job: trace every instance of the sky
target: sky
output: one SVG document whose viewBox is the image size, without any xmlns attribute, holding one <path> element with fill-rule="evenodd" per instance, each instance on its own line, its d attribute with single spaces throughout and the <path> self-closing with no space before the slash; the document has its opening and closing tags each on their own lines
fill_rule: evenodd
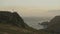
<svg viewBox="0 0 60 34">
<path fill-rule="evenodd" d="M 0 0 L 0 10 L 11 10 L 11 12 L 13 8 L 15 12 L 16 11 L 23 16 L 50 16 L 55 14 L 55 13 L 51 13 L 51 11 L 49 14 L 49 10 L 60 10 L 60 0 Z M 59 12 L 56 13 L 57 15 L 58 13 Z"/>
</svg>

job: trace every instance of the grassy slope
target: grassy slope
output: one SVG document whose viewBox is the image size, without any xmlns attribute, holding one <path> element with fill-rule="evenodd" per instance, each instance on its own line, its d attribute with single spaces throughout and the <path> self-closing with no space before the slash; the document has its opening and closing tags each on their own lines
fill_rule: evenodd
<svg viewBox="0 0 60 34">
<path fill-rule="evenodd" d="M 0 34 L 47 34 L 47 32 L 39 31 L 32 28 L 26 28 L 26 29 L 21 27 L 19 28 L 15 26 L 11 25 L 4 24 L 0 24 Z"/>
</svg>

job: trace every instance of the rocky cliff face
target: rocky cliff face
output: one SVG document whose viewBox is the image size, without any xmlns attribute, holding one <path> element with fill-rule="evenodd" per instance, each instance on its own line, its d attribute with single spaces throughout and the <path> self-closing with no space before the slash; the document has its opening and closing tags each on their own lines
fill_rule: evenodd
<svg viewBox="0 0 60 34">
<path fill-rule="evenodd" d="M 51 31 L 56 32 L 60 32 L 60 16 L 58 16 L 54 17 L 49 23 L 48 26 L 48 30 Z"/>
<path fill-rule="evenodd" d="M 27 27 L 27 23 L 26 25 L 20 15 L 16 12 L 11 13 L 13 12 L 4 11 L 0 11 L 0 23 L 9 24 L 10 24 L 20 27 Z"/>
</svg>

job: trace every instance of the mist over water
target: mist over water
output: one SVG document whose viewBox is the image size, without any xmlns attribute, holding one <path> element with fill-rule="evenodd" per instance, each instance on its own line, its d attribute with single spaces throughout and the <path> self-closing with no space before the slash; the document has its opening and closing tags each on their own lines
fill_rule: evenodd
<svg viewBox="0 0 60 34">
<path fill-rule="evenodd" d="M 36 29 L 43 29 L 44 27 L 43 26 L 38 24 L 39 23 L 45 22 L 46 21 L 50 21 L 52 19 L 49 17 L 23 17 L 23 18 L 25 22 L 26 23 L 31 27 L 35 28 Z"/>
</svg>

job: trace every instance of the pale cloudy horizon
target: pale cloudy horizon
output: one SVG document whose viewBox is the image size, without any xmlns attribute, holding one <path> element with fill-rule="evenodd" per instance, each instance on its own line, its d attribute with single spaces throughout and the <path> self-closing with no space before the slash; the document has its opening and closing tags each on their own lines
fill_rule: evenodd
<svg viewBox="0 0 60 34">
<path fill-rule="evenodd" d="M 8 10 L 12 11 L 13 8 L 15 11 L 19 11 L 17 12 L 23 16 L 48 16 L 59 15 L 57 11 L 57 13 L 50 13 L 47 11 L 52 10 L 60 10 L 60 0 L 0 0 L 0 10 Z"/>
</svg>

